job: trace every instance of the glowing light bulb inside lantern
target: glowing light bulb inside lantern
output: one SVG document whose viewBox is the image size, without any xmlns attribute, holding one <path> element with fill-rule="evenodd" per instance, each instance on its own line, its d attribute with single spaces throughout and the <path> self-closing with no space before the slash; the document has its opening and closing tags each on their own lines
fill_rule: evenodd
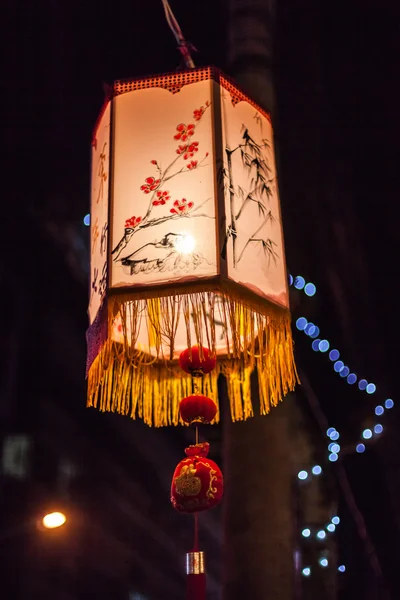
<svg viewBox="0 0 400 600">
<path fill-rule="evenodd" d="M 179 253 L 184 254 L 188 254 L 192 253 L 195 247 L 196 243 L 194 238 L 189 234 L 183 234 L 176 239 L 175 244 L 175 248 Z"/>
</svg>

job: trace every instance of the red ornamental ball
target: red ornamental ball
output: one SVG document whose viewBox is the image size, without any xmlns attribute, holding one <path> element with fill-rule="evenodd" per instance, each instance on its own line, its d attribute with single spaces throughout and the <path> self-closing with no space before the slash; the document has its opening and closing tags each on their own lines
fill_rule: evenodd
<svg viewBox="0 0 400 600">
<path fill-rule="evenodd" d="M 210 373 L 216 367 L 216 361 L 215 357 L 212 357 L 209 349 L 202 347 L 202 359 L 199 346 L 193 346 L 193 347 L 184 351 L 180 354 L 179 361 L 181 368 L 187 373 L 194 375 L 202 375 Z"/>
<path fill-rule="evenodd" d="M 213 508 L 221 501 L 223 493 L 223 478 L 222 473 L 217 464 L 213 461 L 207 458 L 209 446 L 208 442 L 186 448 L 187 458 L 181 461 L 177 466 L 173 476 L 171 490 L 171 501 L 175 509 L 180 512 L 187 513 L 194 513 L 199 512 Z"/>
<path fill-rule="evenodd" d="M 202 395 L 191 395 L 181 400 L 179 408 L 180 410 L 180 414 L 184 422 L 189 424 L 198 423 L 208 424 L 212 422 L 217 412 L 217 406 L 212 399 Z"/>
</svg>

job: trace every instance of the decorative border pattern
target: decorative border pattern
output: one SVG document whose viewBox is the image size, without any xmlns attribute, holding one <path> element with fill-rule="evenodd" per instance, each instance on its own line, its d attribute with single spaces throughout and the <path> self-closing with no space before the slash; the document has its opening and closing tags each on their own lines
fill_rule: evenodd
<svg viewBox="0 0 400 600">
<path fill-rule="evenodd" d="M 234 80 L 227 76 L 219 69 L 213 66 L 202 67 L 186 71 L 180 71 L 152 76 L 143 78 L 129 79 L 115 81 L 113 87 L 113 95 L 115 96 L 135 90 L 146 89 L 155 87 L 159 87 L 167 90 L 174 94 L 179 92 L 183 86 L 205 80 L 212 79 L 221 85 L 230 95 L 232 100 L 232 104 L 235 105 L 241 101 L 246 101 L 271 122 L 271 118 L 270 113 L 262 108 L 238 87 Z"/>
</svg>

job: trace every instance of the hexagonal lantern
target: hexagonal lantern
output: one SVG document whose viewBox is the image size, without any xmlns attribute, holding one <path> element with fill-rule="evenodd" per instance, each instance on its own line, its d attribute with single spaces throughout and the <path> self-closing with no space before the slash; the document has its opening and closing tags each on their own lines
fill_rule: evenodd
<svg viewBox="0 0 400 600">
<path fill-rule="evenodd" d="M 177 358 L 182 351 L 194 345 L 208 348 L 217 358 L 217 369 L 202 379 L 202 392 L 217 401 L 216 379 L 221 371 L 227 378 L 232 420 L 245 419 L 253 414 L 249 375 L 257 368 L 259 384 L 261 414 L 267 413 L 297 382 L 294 365 L 283 238 L 271 118 L 219 70 L 209 67 L 141 79 L 116 81 L 95 127 L 92 154 L 90 326 L 88 330 L 88 405 L 141 418 L 149 425 L 179 424 L 179 399 L 191 393 L 191 377 L 179 369 Z"/>
</svg>

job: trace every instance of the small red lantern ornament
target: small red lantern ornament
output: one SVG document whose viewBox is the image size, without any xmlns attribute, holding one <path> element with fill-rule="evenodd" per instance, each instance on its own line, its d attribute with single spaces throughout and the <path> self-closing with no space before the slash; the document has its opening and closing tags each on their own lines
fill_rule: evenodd
<svg viewBox="0 0 400 600">
<path fill-rule="evenodd" d="M 216 416 L 217 410 L 217 404 L 210 398 L 203 395 L 197 395 L 195 394 L 182 399 L 179 407 L 182 420 L 190 425 L 199 423 L 204 424 L 210 424 Z"/>
<path fill-rule="evenodd" d="M 197 345 L 183 351 L 180 355 L 179 360 L 180 366 L 185 372 L 190 374 L 195 377 L 199 377 L 209 373 L 216 367 L 216 359 L 211 354 L 210 350 L 204 347 L 200 349 Z"/>
<path fill-rule="evenodd" d="M 184 450 L 188 458 L 182 460 L 177 466 L 173 476 L 171 490 L 171 501 L 175 509 L 180 512 L 187 513 L 195 513 L 210 509 L 214 507 L 221 501 L 223 493 L 223 478 L 221 470 L 215 462 L 208 458 L 209 443 L 201 443 L 190 446 Z"/>
</svg>

